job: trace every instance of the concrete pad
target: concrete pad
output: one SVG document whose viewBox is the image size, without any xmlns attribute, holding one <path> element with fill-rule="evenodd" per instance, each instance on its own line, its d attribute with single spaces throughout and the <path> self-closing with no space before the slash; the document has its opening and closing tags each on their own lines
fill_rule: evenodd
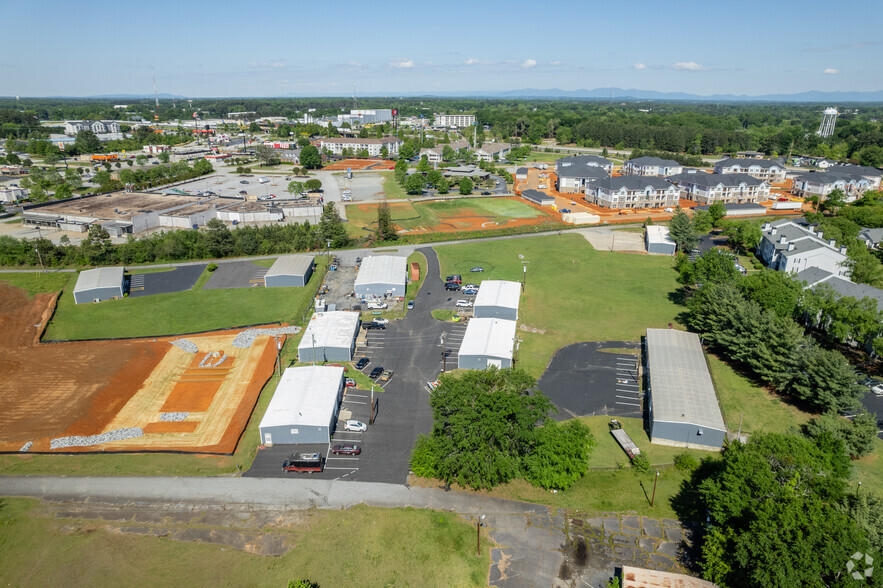
<svg viewBox="0 0 883 588">
<path fill-rule="evenodd" d="M 655 551 L 673 559 L 677 558 L 680 548 L 679 543 L 668 541 L 659 543 Z"/>
<path fill-rule="evenodd" d="M 613 533 L 618 533 L 620 529 L 620 525 L 618 517 L 608 517 L 603 520 L 603 529 L 608 532 Z"/>
<path fill-rule="evenodd" d="M 655 538 L 663 538 L 662 530 L 661 526 L 657 520 L 644 517 L 642 520 L 643 533 L 647 536 Z"/>
<path fill-rule="evenodd" d="M 683 532 L 681 528 L 672 528 L 666 527 L 664 530 L 664 536 L 667 541 L 679 542 L 683 540 L 684 536 Z"/>
</svg>

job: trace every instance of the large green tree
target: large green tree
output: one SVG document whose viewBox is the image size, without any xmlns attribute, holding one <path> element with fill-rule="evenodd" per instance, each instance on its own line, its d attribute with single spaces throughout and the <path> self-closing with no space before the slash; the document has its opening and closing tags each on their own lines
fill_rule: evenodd
<svg viewBox="0 0 883 588">
<path fill-rule="evenodd" d="M 692 221 L 682 209 L 678 207 L 669 224 L 669 231 L 670 237 L 675 243 L 679 252 L 688 252 L 695 248 L 699 238 L 697 234 Z"/>
<path fill-rule="evenodd" d="M 74 142 L 74 147 L 78 153 L 85 154 L 101 152 L 101 144 L 94 132 L 88 129 L 79 131 Z"/>
<path fill-rule="evenodd" d="M 299 157 L 300 165 L 307 169 L 320 169 L 322 164 L 321 155 L 316 147 L 312 145 L 303 146 Z"/>
<path fill-rule="evenodd" d="M 425 186 L 426 181 L 423 175 L 419 173 L 414 173 L 407 177 L 405 181 L 404 186 L 408 194 L 421 194 Z"/>
<path fill-rule="evenodd" d="M 377 239 L 381 241 L 389 241 L 398 239 L 398 234 L 394 225 L 391 220 L 390 208 L 386 202 L 381 202 L 377 208 L 377 228 L 375 234 Z"/>
<path fill-rule="evenodd" d="M 319 245 L 323 248 L 330 239 L 332 248 L 341 248 L 350 245 L 350 240 L 346 228 L 335 206 L 335 202 L 330 202 L 324 206 L 322 215 L 319 222 L 317 235 L 320 241 Z"/>
<path fill-rule="evenodd" d="M 461 195 L 467 195 L 471 194 L 474 186 L 473 182 L 469 177 L 465 177 L 460 179 L 458 185 L 459 191 Z"/>
</svg>

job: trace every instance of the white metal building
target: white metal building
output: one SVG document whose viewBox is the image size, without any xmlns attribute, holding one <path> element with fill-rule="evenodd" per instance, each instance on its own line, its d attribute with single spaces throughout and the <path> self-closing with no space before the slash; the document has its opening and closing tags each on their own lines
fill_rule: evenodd
<svg viewBox="0 0 883 588">
<path fill-rule="evenodd" d="M 650 386 L 650 435 L 652 443 L 702 449 L 721 449 L 726 436 L 726 426 L 724 422 L 702 348 L 697 334 L 673 329 L 648 329 L 646 339 L 646 357 Z"/>
<path fill-rule="evenodd" d="M 306 328 L 302 339 L 298 347 L 298 360 L 302 362 L 351 361 L 354 350 L 356 338 L 360 320 L 360 313 L 345 311 L 331 311 L 314 313 Z"/>
<path fill-rule="evenodd" d="M 116 298 L 123 298 L 124 292 L 124 267 L 106 267 L 81 272 L 73 291 L 76 304 L 101 301 Z"/>
<path fill-rule="evenodd" d="M 434 125 L 438 127 L 467 127 L 475 124 L 475 115 L 459 114 L 452 115 L 439 113 L 435 115 Z"/>
<path fill-rule="evenodd" d="M 674 255 L 676 251 L 676 244 L 670 237 L 668 227 L 656 225 L 650 225 L 646 227 L 645 241 L 648 253 L 657 254 Z"/>
<path fill-rule="evenodd" d="M 405 296 L 407 258 L 399 256 L 367 256 L 363 260 L 354 284 L 354 291 L 357 296 L 370 297 L 382 297 L 388 294 L 394 296 Z"/>
<path fill-rule="evenodd" d="M 458 369 L 485 369 L 492 366 L 503 368 L 512 367 L 514 346 L 516 333 L 516 321 L 496 318 L 471 318 L 468 323 L 458 354 Z"/>
<path fill-rule="evenodd" d="M 288 255 L 280 256 L 274 263 L 265 275 L 264 279 L 266 287 L 302 287 L 306 285 L 313 271 L 314 255 L 300 254 L 298 255 Z"/>
<path fill-rule="evenodd" d="M 335 366 L 306 366 L 286 369 L 283 374 L 259 426 L 261 443 L 265 445 L 283 444 L 328 443 L 334 430 L 338 416 L 343 387 L 344 368 Z"/>
<path fill-rule="evenodd" d="M 515 321 L 518 317 L 518 311 L 521 293 L 521 284 L 517 282 L 497 280 L 486 280 L 481 283 L 474 302 L 474 318 L 497 318 Z"/>
</svg>

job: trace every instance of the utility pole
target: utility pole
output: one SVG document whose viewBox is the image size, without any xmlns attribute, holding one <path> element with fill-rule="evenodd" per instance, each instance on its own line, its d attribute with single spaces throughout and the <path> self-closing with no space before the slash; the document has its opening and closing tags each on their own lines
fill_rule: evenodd
<svg viewBox="0 0 883 588">
<path fill-rule="evenodd" d="M 522 289 L 522 293 L 525 293 L 526 287 L 526 270 L 527 264 L 530 262 L 526 261 L 522 261 L 523 270 Z"/>
<path fill-rule="evenodd" d="M 446 334 L 442 333 L 440 337 L 440 341 L 442 349 L 443 369 L 443 373 L 447 372 L 446 371 L 446 359 L 445 338 Z"/>
<path fill-rule="evenodd" d="M 657 483 L 660 473 L 657 469 L 656 474 L 654 480 L 654 485 L 651 500 L 650 506 L 653 507 L 655 500 L 655 496 Z"/>
<path fill-rule="evenodd" d="M 480 544 L 480 538 L 481 534 L 480 529 L 486 516 L 482 514 L 478 517 L 476 521 L 477 535 L 477 555 L 479 556 L 481 555 Z"/>
</svg>

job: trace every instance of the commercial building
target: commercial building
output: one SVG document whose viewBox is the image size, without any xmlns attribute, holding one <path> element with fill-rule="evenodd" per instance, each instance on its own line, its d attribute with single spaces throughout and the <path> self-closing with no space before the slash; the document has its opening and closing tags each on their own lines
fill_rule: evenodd
<svg viewBox="0 0 883 588">
<path fill-rule="evenodd" d="M 622 176 L 600 179 L 591 181 L 586 187 L 585 201 L 607 208 L 657 208 L 672 207 L 678 204 L 680 192 L 678 187 L 662 178 L 656 177 Z"/>
<path fill-rule="evenodd" d="M 110 120 L 91 121 L 79 120 L 66 121 L 64 125 L 64 131 L 66 135 L 73 136 L 83 130 L 91 130 L 94 134 L 120 133 L 120 126 L 118 122 Z"/>
<path fill-rule="evenodd" d="M 354 352 L 355 342 L 360 320 L 360 313 L 346 311 L 314 312 L 307 326 L 298 348 L 298 360 L 303 363 L 311 362 L 350 361 Z"/>
<path fill-rule="evenodd" d="M 627 160 L 623 167 L 623 173 L 627 175 L 648 176 L 667 176 L 681 173 L 683 170 L 682 165 L 673 160 L 669 160 L 648 156 Z"/>
<path fill-rule="evenodd" d="M 318 141 L 320 150 L 328 149 L 333 155 L 343 155 L 344 149 L 351 150 L 354 154 L 365 149 L 370 157 L 380 157 L 382 149 L 385 147 L 389 157 L 397 156 L 403 141 L 395 137 L 386 137 L 378 139 L 364 138 L 350 138 L 339 137 L 335 138 L 323 138 Z"/>
<path fill-rule="evenodd" d="M 656 329 L 648 328 L 646 338 L 646 367 L 649 375 L 650 431 L 651 443 L 703 449 L 721 449 L 726 437 L 726 428 L 700 342 L 697 334 L 671 329 Z"/>
<path fill-rule="evenodd" d="M 16 187 L 8 187 L 0 184 L 0 202 L 14 203 L 20 200 L 25 200 L 28 196 L 28 190 Z"/>
<path fill-rule="evenodd" d="M 680 188 L 680 197 L 704 204 L 713 204 L 719 202 L 726 204 L 735 203 L 753 203 L 769 199 L 770 195 L 770 186 L 768 182 L 744 173 L 721 173 L 709 174 L 701 173 L 682 173 L 667 177 L 666 180 L 675 184 Z"/>
<path fill-rule="evenodd" d="M 284 371 L 259 426 L 260 442 L 265 445 L 285 444 L 329 443 L 337 421 L 344 382 L 344 368 L 334 366 L 307 366 L 290 368 Z"/>
<path fill-rule="evenodd" d="M 762 237 L 758 248 L 761 259 L 769 268 L 787 272 L 799 273 L 809 268 L 818 268 L 840 277 L 846 276 L 848 272 L 846 265 L 847 260 L 846 247 L 837 247 L 835 239 L 825 239 L 824 233 L 812 226 L 805 225 L 791 220 L 784 220 L 771 223 L 765 223 L 762 227 Z"/>
<path fill-rule="evenodd" d="M 556 172 L 558 179 L 558 191 L 562 193 L 583 193 L 587 184 L 591 181 L 608 177 L 613 168 L 613 163 L 603 157 L 590 155 L 576 156 L 559 159 L 556 163 Z"/>
<path fill-rule="evenodd" d="M 786 170 L 785 166 L 777 161 L 760 159 L 744 158 L 729 158 L 717 162 L 714 166 L 714 174 L 746 174 L 756 179 L 771 183 L 780 183 L 785 181 L 786 177 Z"/>
<path fill-rule="evenodd" d="M 454 115 L 436 114 L 435 116 L 434 125 L 438 127 L 445 127 L 460 128 L 474 125 L 476 120 L 475 115 L 461 114 Z"/>
<path fill-rule="evenodd" d="M 489 367 L 505 368 L 512 367 L 516 330 L 516 321 L 496 318 L 471 318 L 468 323 L 458 354 L 458 369 L 485 369 Z"/>
<path fill-rule="evenodd" d="M 289 255 L 279 256 L 265 275 L 264 279 L 266 287 L 301 287 L 306 286 L 313 271 L 314 256 L 306 254 L 300 254 L 296 255 Z"/>
<path fill-rule="evenodd" d="M 521 292 L 521 284 L 517 282 L 498 280 L 486 280 L 481 283 L 473 305 L 474 317 L 479 318 L 497 318 L 515 321 L 518 317 Z"/>
<path fill-rule="evenodd" d="M 73 291 L 76 304 L 101 301 L 111 299 L 121 299 L 124 295 L 124 267 L 105 267 L 80 272 L 78 279 Z"/>
<path fill-rule="evenodd" d="M 399 256 L 367 256 L 363 260 L 354 284 L 354 291 L 357 296 L 380 298 L 388 295 L 401 297 L 405 295 L 407 272 L 407 258 Z"/>
<path fill-rule="evenodd" d="M 503 160 L 511 150 L 511 145 L 508 143 L 485 143 L 479 148 L 474 150 L 478 160 L 488 162 L 498 160 Z"/>
<path fill-rule="evenodd" d="M 521 192 L 522 197 L 536 204 L 543 206 L 551 206 L 555 204 L 555 197 L 533 189 L 526 189 Z"/>
<path fill-rule="evenodd" d="M 648 225 L 645 230 L 645 240 L 648 253 L 655 254 L 674 255 L 676 251 L 676 243 L 670 237 L 669 231 L 668 227 L 657 225 Z"/>
</svg>

